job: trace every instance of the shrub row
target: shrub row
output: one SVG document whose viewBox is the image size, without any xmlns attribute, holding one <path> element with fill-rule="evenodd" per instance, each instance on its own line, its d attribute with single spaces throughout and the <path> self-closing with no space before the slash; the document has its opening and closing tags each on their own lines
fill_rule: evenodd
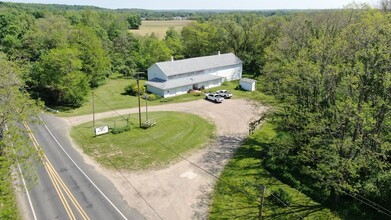
<svg viewBox="0 0 391 220">
<path fill-rule="evenodd" d="M 121 127 L 117 127 L 111 128 L 111 133 L 114 134 L 118 134 L 128 131 L 130 131 L 130 127 L 128 124 L 127 126 Z"/>
</svg>

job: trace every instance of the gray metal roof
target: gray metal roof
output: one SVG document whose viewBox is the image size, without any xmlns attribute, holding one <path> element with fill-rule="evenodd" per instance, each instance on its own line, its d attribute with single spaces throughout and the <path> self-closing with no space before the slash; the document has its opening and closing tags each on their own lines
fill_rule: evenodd
<svg viewBox="0 0 391 220">
<path fill-rule="evenodd" d="M 168 76 L 184 73 L 186 73 L 204 70 L 214 68 L 234 65 L 243 63 L 240 59 L 232 53 L 225 54 L 216 55 L 200 57 L 171 61 L 163 62 L 159 62 L 152 65 L 155 65 L 162 70 L 163 73 Z"/>
<path fill-rule="evenodd" d="M 163 81 L 157 78 L 155 78 L 151 80 L 146 82 L 146 84 L 160 89 L 164 90 L 181 87 L 184 86 L 191 85 L 203 82 L 206 82 L 218 79 L 222 79 L 223 77 L 218 76 L 214 75 L 197 75 L 199 76 L 194 76 L 183 78 L 165 81 Z"/>
</svg>

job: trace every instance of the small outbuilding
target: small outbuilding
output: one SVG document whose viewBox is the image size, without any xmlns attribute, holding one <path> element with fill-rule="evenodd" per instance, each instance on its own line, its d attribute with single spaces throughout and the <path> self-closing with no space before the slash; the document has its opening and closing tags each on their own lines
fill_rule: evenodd
<svg viewBox="0 0 391 220">
<path fill-rule="evenodd" d="M 148 69 L 148 73 L 147 90 L 163 97 L 170 97 L 187 93 L 189 90 L 196 89 L 205 89 L 220 86 L 223 81 L 239 80 L 242 76 L 242 61 L 232 53 L 222 54 L 218 53 L 217 55 L 199 57 L 181 60 L 175 60 L 171 59 L 171 61 L 155 63 L 150 67 Z"/>
<path fill-rule="evenodd" d="M 243 90 L 250 91 L 255 91 L 256 82 L 257 81 L 252 79 L 246 78 L 242 78 L 240 81 L 240 86 Z"/>
</svg>

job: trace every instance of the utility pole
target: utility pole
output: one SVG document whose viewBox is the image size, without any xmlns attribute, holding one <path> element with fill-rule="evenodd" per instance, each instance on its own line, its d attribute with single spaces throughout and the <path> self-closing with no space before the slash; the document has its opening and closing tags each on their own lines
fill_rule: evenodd
<svg viewBox="0 0 391 220">
<path fill-rule="evenodd" d="M 141 129 L 141 113 L 140 98 L 140 92 L 139 77 L 139 73 L 137 73 L 137 79 L 138 95 L 138 100 L 139 116 L 139 126 Z"/>
<path fill-rule="evenodd" d="M 94 96 L 94 91 L 92 91 L 92 103 L 93 107 L 92 105 L 93 109 L 92 107 L 93 115 L 93 127 L 95 130 L 95 111 Z"/>
<path fill-rule="evenodd" d="M 262 220 L 263 216 L 262 215 L 263 206 L 264 202 L 264 197 L 266 189 L 266 186 L 264 185 L 261 187 L 262 189 L 260 201 L 259 210 L 259 220 Z"/>
<path fill-rule="evenodd" d="M 149 99 L 148 94 L 145 95 L 146 105 L 146 119 L 148 122 L 148 97 Z"/>
</svg>

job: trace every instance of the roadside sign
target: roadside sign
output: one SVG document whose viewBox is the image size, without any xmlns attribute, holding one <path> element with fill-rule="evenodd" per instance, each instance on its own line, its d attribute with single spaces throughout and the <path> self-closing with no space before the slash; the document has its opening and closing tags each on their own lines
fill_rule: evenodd
<svg viewBox="0 0 391 220">
<path fill-rule="evenodd" d="M 107 126 L 101 126 L 103 127 L 98 127 L 94 129 L 95 134 L 96 136 L 106 134 L 109 132 L 109 127 Z"/>
</svg>

